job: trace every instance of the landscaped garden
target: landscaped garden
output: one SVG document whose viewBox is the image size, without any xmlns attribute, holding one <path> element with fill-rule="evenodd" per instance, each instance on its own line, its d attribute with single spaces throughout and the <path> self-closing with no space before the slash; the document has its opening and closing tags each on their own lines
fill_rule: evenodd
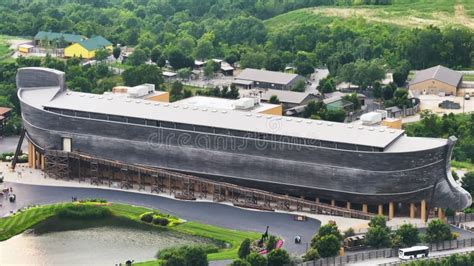
<svg viewBox="0 0 474 266">
<path fill-rule="evenodd" d="M 260 235 L 256 233 L 232 230 L 198 223 L 185 221 L 176 217 L 147 208 L 115 203 L 111 203 L 101 200 L 86 200 L 81 202 L 62 203 L 40 206 L 35 206 L 23 209 L 12 215 L 4 218 L 0 218 L 0 241 L 6 240 L 31 228 L 39 231 L 49 228 L 44 231 L 78 230 L 82 228 L 107 225 L 138 228 L 152 231 L 161 230 L 165 232 L 172 232 L 197 238 L 209 239 L 214 245 L 187 246 L 162 250 L 157 255 L 157 260 L 140 263 L 137 265 L 167 265 L 167 253 L 179 251 L 183 254 L 193 253 L 193 259 L 198 258 L 200 253 L 205 261 L 212 260 L 234 259 L 238 257 L 239 244 L 245 239 L 258 239 Z"/>
</svg>

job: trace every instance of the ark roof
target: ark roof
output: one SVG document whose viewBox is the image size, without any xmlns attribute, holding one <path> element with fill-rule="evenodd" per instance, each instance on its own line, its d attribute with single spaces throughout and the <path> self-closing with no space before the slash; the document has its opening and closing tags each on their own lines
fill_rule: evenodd
<svg viewBox="0 0 474 266">
<path fill-rule="evenodd" d="M 353 144 L 380 148 L 384 149 L 403 134 L 403 130 L 384 129 L 360 126 L 352 126 L 347 124 L 288 117 L 265 115 L 228 110 L 194 107 L 185 105 L 161 103 L 144 100 L 139 100 L 84 93 L 68 91 L 59 93 L 52 100 L 33 104 L 43 97 L 37 97 L 35 90 L 27 90 L 22 93 L 22 98 L 27 102 L 33 101 L 32 105 L 55 108 L 114 115 L 189 124 L 245 131 L 299 137 L 341 143 Z"/>
</svg>

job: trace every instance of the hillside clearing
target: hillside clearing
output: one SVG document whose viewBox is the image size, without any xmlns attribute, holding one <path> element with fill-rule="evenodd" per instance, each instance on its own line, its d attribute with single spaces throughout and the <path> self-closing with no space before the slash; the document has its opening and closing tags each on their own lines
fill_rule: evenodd
<svg viewBox="0 0 474 266">
<path fill-rule="evenodd" d="M 430 1 L 422 1 L 408 2 L 401 0 L 392 5 L 386 6 L 365 6 L 343 7 L 319 7 L 302 9 L 283 14 L 268 20 L 264 23 L 271 29 L 276 29 L 283 25 L 310 23 L 314 21 L 321 22 L 324 17 L 335 17 L 344 19 L 355 18 L 361 18 L 371 22 L 390 24 L 405 27 L 423 27 L 431 25 L 439 27 L 461 26 L 474 29 L 474 1 L 458 0 L 446 0 Z"/>
</svg>

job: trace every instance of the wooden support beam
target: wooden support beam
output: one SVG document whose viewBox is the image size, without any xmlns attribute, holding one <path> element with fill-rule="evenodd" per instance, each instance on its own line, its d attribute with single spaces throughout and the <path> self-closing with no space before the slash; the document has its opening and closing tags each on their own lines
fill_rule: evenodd
<svg viewBox="0 0 474 266">
<path fill-rule="evenodd" d="M 331 206 L 334 207 L 336 206 L 336 201 L 335 200 L 331 200 Z"/>
<path fill-rule="evenodd" d="M 415 218 L 416 208 L 415 204 L 414 203 L 410 203 L 410 218 Z"/>
<path fill-rule="evenodd" d="M 28 165 L 31 169 L 33 166 L 33 146 L 31 142 L 29 140 L 28 143 Z"/>
<path fill-rule="evenodd" d="M 393 219 L 394 217 L 394 204 L 395 203 L 391 202 L 389 204 L 389 219 Z"/>
<path fill-rule="evenodd" d="M 367 213 L 368 213 L 368 205 L 367 204 L 363 204 L 362 207 L 362 212 Z"/>
<path fill-rule="evenodd" d="M 442 208 L 438 208 L 438 219 L 442 220 L 443 222 L 445 218 L 445 213 L 443 209 Z"/>
<path fill-rule="evenodd" d="M 422 200 L 421 203 L 421 217 L 420 217 L 422 221 L 422 222 L 426 222 L 427 218 L 426 213 L 427 215 L 426 204 L 426 200 Z"/>
<path fill-rule="evenodd" d="M 351 210 L 351 202 L 347 202 L 347 207 L 345 207 L 349 210 Z"/>
<path fill-rule="evenodd" d="M 378 207 L 378 215 L 383 215 L 383 204 L 379 204 Z"/>
</svg>

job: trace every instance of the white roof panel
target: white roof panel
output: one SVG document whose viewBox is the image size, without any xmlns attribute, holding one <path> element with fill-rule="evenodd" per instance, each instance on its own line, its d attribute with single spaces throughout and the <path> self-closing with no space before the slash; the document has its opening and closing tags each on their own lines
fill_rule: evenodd
<svg viewBox="0 0 474 266">
<path fill-rule="evenodd" d="M 217 111 L 207 108 L 190 108 L 177 104 L 169 104 L 153 102 L 153 104 L 146 100 L 128 101 L 124 98 L 112 97 L 104 97 L 100 95 L 68 91 L 58 94 L 53 100 L 36 103 L 45 107 L 56 108 L 80 111 L 141 118 L 164 121 L 238 130 L 271 134 L 282 135 L 336 142 L 384 148 L 403 134 L 404 130 L 372 130 L 368 127 L 355 127 L 347 124 L 298 118 L 256 114 L 231 110 L 221 110 Z M 25 89 L 21 94 L 26 102 L 35 102 L 39 98 L 34 98 L 37 94 Z"/>
</svg>

